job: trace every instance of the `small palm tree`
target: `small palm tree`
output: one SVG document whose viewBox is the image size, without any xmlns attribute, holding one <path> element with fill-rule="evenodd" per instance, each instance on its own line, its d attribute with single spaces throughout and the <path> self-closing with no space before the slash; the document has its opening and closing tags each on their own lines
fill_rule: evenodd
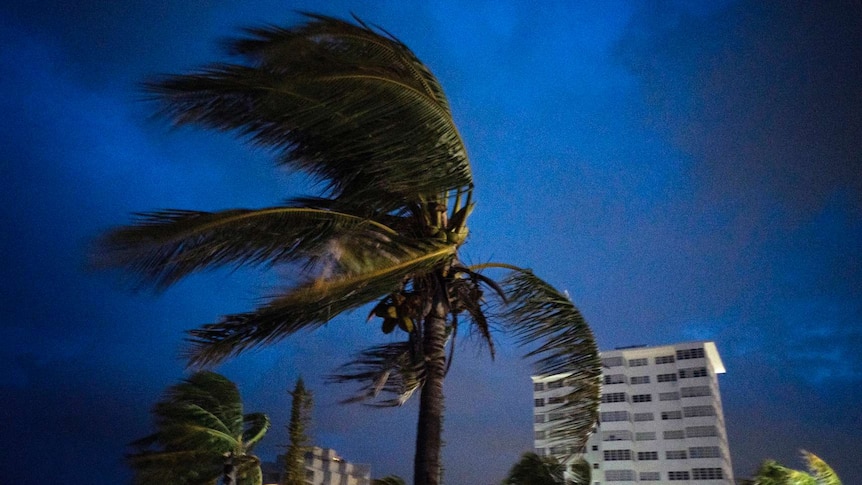
<svg viewBox="0 0 862 485">
<path fill-rule="evenodd" d="M 585 438 L 597 417 L 600 368 L 596 346 L 590 328 L 568 298 L 526 269 L 504 264 L 464 265 L 458 254 L 468 235 L 467 220 L 474 207 L 474 182 L 467 154 L 439 82 L 403 43 L 376 28 L 312 14 L 308 23 L 295 28 L 257 28 L 229 44 L 239 63 L 211 65 L 196 73 L 165 77 L 146 86 L 174 122 L 236 133 L 274 151 L 280 164 L 305 172 L 321 182 L 322 194 L 295 198 L 275 207 L 214 212 L 167 210 L 142 214 L 135 224 L 112 231 L 102 240 L 97 254 L 102 264 L 125 268 L 162 288 L 207 267 L 256 264 L 289 266 L 296 276 L 292 286 L 253 311 L 223 317 L 220 321 L 192 331 L 187 357 L 192 365 L 213 365 L 248 349 L 273 343 L 304 329 L 316 328 L 342 313 L 374 303 L 369 319 L 379 319 L 382 332 L 399 334 L 403 339 L 366 349 L 332 378 L 337 381 L 360 381 L 363 390 L 357 398 L 382 406 L 400 405 L 419 389 L 420 399 L 414 478 L 416 484 L 439 484 L 444 381 L 456 337 L 465 325 L 484 340 L 493 358 L 493 329 L 510 333 L 536 358 L 538 374 L 568 374 L 574 390 L 563 408 L 569 416 L 558 437 L 576 442 Z"/>
<path fill-rule="evenodd" d="M 224 485 L 261 485 L 262 477 L 259 458 L 249 453 L 265 434 L 270 425 L 268 417 L 262 413 L 243 414 L 241 399 L 236 386 L 223 376 L 212 372 L 203 371 L 168 389 L 164 399 L 153 408 L 157 432 L 133 443 L 137 451 L 127 457 L 135 473 L 134 483 L 142 485 L 215 485 L 220 477 Z"/>
<path fill-rule="evenodd" d="M 842 485 L 841 480 L 829 465 L 817 456 L 812 453 L 802 450 L 802 456 L 810 473 L 786 467 L 773 460 L 765 460 L 756 473 L 754 477 L 743 482 L 746 485 Z"/>
<path fill-rule="evenodd" d="M 566 467 L 552 456 L 540 456 L 532 452 L 527 452 L 522 455 L 520 459 L 511 469 L 507 477 L 502 483 L 502 485 L 566 485 L 564 475 Z"/>
</svg>

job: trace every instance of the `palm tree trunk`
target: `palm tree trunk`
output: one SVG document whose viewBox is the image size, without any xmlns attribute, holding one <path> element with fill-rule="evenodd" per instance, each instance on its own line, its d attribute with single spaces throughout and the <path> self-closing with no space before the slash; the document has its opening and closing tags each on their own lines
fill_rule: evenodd
<svg viewBox="0 0 862 485">
<path fill-rule="evenodd" d="M 445 285 L 440 277 L 436 282 L 436 286 L 430 312 L 425 319 L 423 333 L 423 350 L 426 361 L 424 385 L 421 390 L 414 469 L 414 485 L 439 485 L 441 472 L 442 425 L 443 411 L 443 386 L 445 369 L 446 318 L 448 305 L 445 296 Z"/>
<path fill-rule="evenodd" d="M 223 485 L 236 485 L 236 473 L 237 475 L 236 465 L 234 462 L 234 454 L 230 452 L 226 458 L 223 470 Z"/>
</svg>

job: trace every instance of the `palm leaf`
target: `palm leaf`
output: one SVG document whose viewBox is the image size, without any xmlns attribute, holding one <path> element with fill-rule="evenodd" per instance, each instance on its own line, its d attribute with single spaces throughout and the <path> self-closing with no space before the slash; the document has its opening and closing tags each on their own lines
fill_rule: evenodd
<svg viewBox="0 0 862 485">
<path fill-rule="evenodd" d="M 519 345 L 529 347 L 526 358 L 534 358 L 537 375 L 562 375 L 572 389 L 566 396 L 566 402 L 554 411 L 565 413 L 566 418 L 557 425 L 551 438 L 561 442 L 572 443 L 575 450 L 582 446 L 597 420 L 599 401 L 601 368 L 598 350 L 592 332 L 581 314 L 568 298 L 546 282 L 537 277 L 530 271 L 506 265 L 496 265 L 511 270 L 501 283 L 509 302 L 496 317 L 501 321 L 504 329 L 515 337 Z M 490 264 L 482 267 L 495 266 Z"/>
<path fill-rule="evenodd" d="M 438 81 L 405 45 L 364 25 L 355 25 L 329 17 L 313 16 L 304 26 L 288 29 L 274 27 L 247 30 L 248 37 L 231 41 L 231 49 L 242 57 L 243 64 L 215 64 L 193 74 L 163 78 L 148 84 L 148 89 L 162 104 L 164 112 L 179 124 L 199 124 L 213 129 L 237 131 L 261 145 L 279 150 L 281 162 L 306 172 L 328 183 L 333 196 L 357 206 L 366 206 L 385 213 L 399 207 L 471 186 L 472 176 L 463 143 L 457 131 Z"/>
<path fill-rule="evenodd" d="M 251 413 L 245 415 L 243 418 L 245 429 L 242 436 L 242 441 L 247 451 L 250 450 L 260 441 L 270 428 L 271 424 L 267 415 L 262 413 Z"/>
<path fill-rule="evenodd" d="M 328 377 L 331 382 L 361 382 L 362 386 L 358 394 L 343 403 L 367 401 L 373 406 L 383 407 L 400 406 L 410 398 L 417 389 L 421 388 L 424 383 L 424 359 L 419 345 L 412 341 L 390 343 L 372 347 L 361 352 L 351 361 L 341 366 L 338 373 Z M 381 394 L 392 397 L 385 399 L 380 398 Z"/>
<path fill-rule="evenodd" d="M 451 259 L 457 250 L 453 245 L 427 244 L 422 252 L 414 252 L 411 258 L 391 261 L 367 272 L 324 280 L 314 281 L 295 287 L 283 296 L 275 298 L 263 306 L 251 312 L 226 316 L 219 322 L 189 332 L 191 345 L 186 354 L 191 365 L 207 365 L 216 363 L 247 349 L 277 341 L 303 329 L 312 328 L 323 324 L 343 312 L 354 309 L 377 299 L 398 289 L 410 275 L 438 267 Z"/>
<path fill-rule="evenodd" d="M 98 243 L 95 263 L 102 266 L 125 268 L 140 276 L 143 281 L 153 281 L 160 287 L 165 287 L 193 272 L 204 268 L 230 265 L 287 263 L 299 260 L 306 261 L 328 256 L 341 264 L 338 271 L 355 271 L 356 261 L 375 261 L 371 256 L 397 251 L 403 244 L 389 228 L 373 221 L 346 213 L 317 208 L 284 206 L 253 210 L 239 209 L 212 213 L 199 211 L 169 210 L 140 214 L 135 224 L 110 231 Z"/>
<path fill-rule="evenodd" d="M 803 458 L 806 463 L 808 468 L 813 476 L 816 480 L 816 485 L 842 485 L 841 481 L 833 469 L 824 461 L 814 454 L 804 450 L 802 452 Z"/>
</svg>

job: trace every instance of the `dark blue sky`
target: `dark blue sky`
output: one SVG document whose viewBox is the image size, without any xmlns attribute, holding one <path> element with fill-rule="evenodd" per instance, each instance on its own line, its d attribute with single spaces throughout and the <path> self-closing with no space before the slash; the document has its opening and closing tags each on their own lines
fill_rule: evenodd
<svg viewBox="0 0 862 485">
<path fill-rule="evenodd" d="M 106 227 L 127 222 L 131 212 L 162 208 L 212 209 L 267 206 L 309 190 L 301 178 L 275 170 L 266 155 L 224 135 L 168 128 L 140 98 L 137 84 L 153 73 L 185 71 L 220 57 L 217 41 L 248 25 L 295 22 L 297 8 L 346 17 L 351 11 L 399 36 L 436 72 L 447 92 L 474 165 L 478 202 L 465 251 L 468 262 L 498 260 L 529 267 L 570 294 L 592 324 L 601 347 L 715 339 L 729 372 L 720 378 L 735 473 L 745 477 L 767 456 L 798 467 L 798 449 L 808 449 L 830 462 L 847 484 L 862 482 L 862 224 L 862 10 L 859 1 L 807 2 L 412 2 L 306 1 L 189 2 L 175 1 L 13 1 L 0 5 L 0 197 L 3 227 L 0 290 L 0 477 L 15 484 L 40 484 L 59 479 L 81 483 L 122 483 L 130 476 L 122 462 L 125 444 L 150 431 L 149 407 L 186 372 L 177 355 L 185 330 L 247 308 L 280 284 L 277 274 L 247 270 L 199 275 L 159 295 L 129 291 L 116 276 L 84 270 L 87 245 Z M 258 452 L 271 459 L 285 441 L 290 388 L 300 371 L 316 393 L 314 435 L 318 444 L 336 449 L 349 460 L 370 463 L 375 475 L 410 475 L 416 409 L 377 410 L 336 404 L 350 390 L 322 383 L 324 377 L 353 352 L 378 338 L 377 329 L 357 314 L 262 351 L 241 356 L 217 369 L 239 384 L 250 411 L 266 411 L 276 424 Z M 450 484 L 496 484 L 532 441 L 530 368 L 504 338 L 495 363 L 469 342 L 461 347 L 447 385 L 445 475 Z"/>
</svg>

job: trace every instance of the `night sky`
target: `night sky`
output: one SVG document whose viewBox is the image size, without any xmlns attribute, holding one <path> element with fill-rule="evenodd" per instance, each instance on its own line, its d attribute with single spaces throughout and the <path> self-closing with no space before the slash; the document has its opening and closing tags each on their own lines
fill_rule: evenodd
<svg viewBox="0 0 862 485">
<path fill-rule="evenodd" d="M 848 485 L 862 483 L 862 54 L 862 4 L 858 1 L 643 2 L 387 1 L 47 1 L 12 0 L 0 5 L 0 154 L 2 220 L 0 298 L 0 481 L 11 484 L 126 483 L 132 475 L 122 462 L 127 443 L 151 432 L 149 410 L 165 389 L 188 373 L 178 356 L 186 330 L 250 308 L 281 285 L 277 270 L 216 271 L 195 276 L 162 293 L 131 288 L 120 275 L 87 270 L 87 254 L 94 238 L 108 227 L 129 222 L 132 212 L 168 208 L 208 210 L 267 206 L 313 190 L 303 177 L 277 170 L 268 155 L 227 135 L 168 126 L 142 98 L 138 84 L 154 74 L 184 72 L 223 57 L 218 42 L 244 26 L 297 23 L 299 9 L 346 17 L 352 12 L 400 37 L 436 73 L 446 90 L 473 163 L 478 204 L 463 253 L 467 263 L 502 261 L 530 268 L 571 295 L 595 330 L 600 348 L 714 339 L 728 371 L 720 380 L 735 474 L 747 477 L 765 457 L 801 468 L 798 451 L 805 448 L 828 461 Z M 271 460 L 287 440 L 288 390 L 300 373 L 315 393 L 314 443 L 335 449 L 350 461 L 371 464 L 374 477 L 392 473 L 411 478 L 416 402 L 391 411 L 337 404 L 353 389 L 324 383 L 325 377 L 357 350 L 380 340 L 379 329 L 359 312 L 261 351 L 244 354 L 215 369 L 239 384 L 249 411 L 267 412 L 275 425 L 257 452 Z M 462 342 L 446 386 L 445 481 L 452 484 L 496 484 L 532 441 L 530 366 L 511 342 L 501 336 L 499 357 L 493 363 L 474 340 Z"/>
</svg>

